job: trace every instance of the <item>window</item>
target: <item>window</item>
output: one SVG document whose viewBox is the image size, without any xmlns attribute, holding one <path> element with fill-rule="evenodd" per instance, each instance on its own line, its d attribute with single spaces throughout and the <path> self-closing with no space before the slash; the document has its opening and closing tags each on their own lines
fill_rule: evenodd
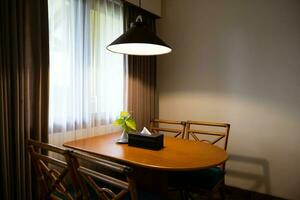
<svg viewBox="0 0 300 200">
<path fill-rule="evenodd" d="M 99 126 L 111 123 L 119 114 L 123 110 L 124 94 L 124 63 L 123 56 L 106 51 L 106 46 L 116 38 L 123 33 L 123 14 L 121 2 L 116 0 L 48 0 L 49 14 L 49 29 L 50 51 L 50 95 L 49 118 L 49 133 L 70 131 L 80 129 Z"/>
</svg>

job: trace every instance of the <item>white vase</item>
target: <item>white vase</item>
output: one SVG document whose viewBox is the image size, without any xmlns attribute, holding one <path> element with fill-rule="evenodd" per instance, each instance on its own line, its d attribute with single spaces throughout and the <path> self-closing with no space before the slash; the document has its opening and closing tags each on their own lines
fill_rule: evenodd
<svg viewBox="0 0 300 200">
<path fill-rule="evenodd" d="M 120 137 L 117 141 L 117 143 L 125 144 L 128 143 L 128 134 L 124 129 Z"/>
</svg>

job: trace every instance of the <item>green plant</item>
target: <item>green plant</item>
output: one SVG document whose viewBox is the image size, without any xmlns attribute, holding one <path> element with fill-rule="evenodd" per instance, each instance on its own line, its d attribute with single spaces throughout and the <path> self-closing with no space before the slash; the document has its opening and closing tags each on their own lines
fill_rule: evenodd
<svg viewBox="0 0 300 200">
<path fill-rule="evenodd" d="M 136 123 L 134 119 L 132 117 L 129 112 L 122 111 L 120 114 L 120 116 L 115 120 L 113 124 L 117 126 L 120 126 L 126 133 L 131 132 L 136 130 Z"/>
</svg>

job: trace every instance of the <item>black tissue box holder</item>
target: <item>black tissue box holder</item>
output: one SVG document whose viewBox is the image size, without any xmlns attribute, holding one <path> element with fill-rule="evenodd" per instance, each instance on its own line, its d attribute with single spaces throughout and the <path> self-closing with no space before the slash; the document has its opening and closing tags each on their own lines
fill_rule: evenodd
<svg viewBox="0 0 300 200">
<path fill-rule="evenodd" d="M 159 150 L 163 148 L 163 134 L 157 133 L 153 133 L 150 135 L 144 135 L 140 133 L 129 133 L 128 141 L 128 145 L 131 146 L 137 147 L 154 150 Z"/>
</svg>

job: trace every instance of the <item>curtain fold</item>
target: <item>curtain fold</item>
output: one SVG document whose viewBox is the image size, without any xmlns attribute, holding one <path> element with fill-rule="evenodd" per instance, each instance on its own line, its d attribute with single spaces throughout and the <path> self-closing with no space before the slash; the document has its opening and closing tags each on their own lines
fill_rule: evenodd
<svg viewBox="0 0 300 200">
<path fill-rule="evenodd" d="M 16 199 L 36 199 L 37 196 L 32 196 L 31 189 L 31 172 L 30 160 L 26 147 L 26 139 L 31 138 L 44 142 L 48 142 L 48 88 L 49 62 L 48 29 L 48 9 L 46 0 L 1 0 L 0 3 L 0 133 L 0 141 L 1 161 L 0 166 L 1 186 L 0 197 L 5 200 Z"/>
<path fill-rule="evenodd" d="M 127 110 L 133 114 L 131 115 L 135 118 L 137 125 L 137 129 L 140 130 L 144 127 L 149 127 L 150 120 L 156 117 L 157 114 L 156 109 L 156 56 L 127 56 L 125 57 L 127 65 L 126 70 L 127 68 Z M 155 22 L 156 18 L 155 16 L 137 7 L 127 3 L 124 3 L 124 16 L 125 22 L 124 26 L 127 31 L 130 27 L 130 23 L 135 21 L 138 15 L 142 15 L 143 19 L 147 26 L 151 31 L 156 32 Z"/>
</svg>

